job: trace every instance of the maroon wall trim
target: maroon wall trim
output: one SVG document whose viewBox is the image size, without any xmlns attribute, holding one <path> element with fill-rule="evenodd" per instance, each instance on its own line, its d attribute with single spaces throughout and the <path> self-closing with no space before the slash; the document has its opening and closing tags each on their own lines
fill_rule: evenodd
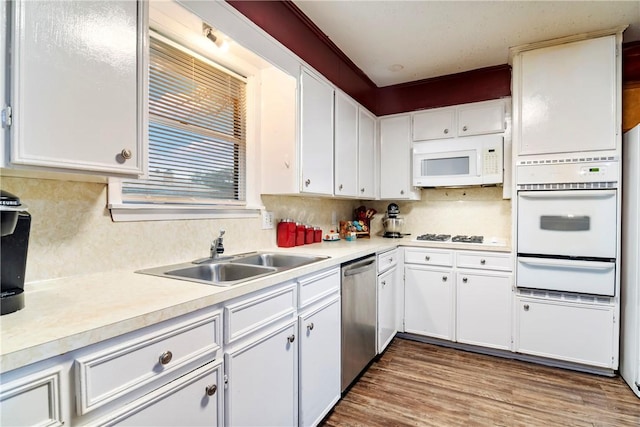
<svg viewBox="0 0 640 427">
<path fill-rule="evenodd" d="M 424 80 L 379 88 L 298 8 L 291 1 L 285 0 L 253 1 L 227 0 L 229 4 L 305 61 L 338 87 L 372 112 L 378 116 L 384 115 L 493 99 L 511 95 L 511 70 L 507 64 Z M 640 81 L 640 42 L 623 44 L 623 83 Z"/>
</svg>

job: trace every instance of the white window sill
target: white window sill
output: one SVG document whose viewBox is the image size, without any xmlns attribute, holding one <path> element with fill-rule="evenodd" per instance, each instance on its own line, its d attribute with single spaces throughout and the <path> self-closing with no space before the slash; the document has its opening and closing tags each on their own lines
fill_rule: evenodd
<svg viewBox="0 0 640 427">
<path fill-rule="evenodd" d="M 181 206 L 129 204 L 109 204 L 112 220 L 116 222 L 151 221 L 183 220 L 192 219 L 228 219 L 251 218 L 259 218 L 262 207 L 217 206 Z"/>
</svg>

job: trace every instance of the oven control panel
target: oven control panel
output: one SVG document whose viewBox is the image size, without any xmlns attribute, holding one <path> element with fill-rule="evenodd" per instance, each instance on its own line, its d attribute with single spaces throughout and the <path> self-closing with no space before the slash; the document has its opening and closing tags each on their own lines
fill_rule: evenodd
<svg viewBox="0 0 640 427">
<path fill-rule="evenodd" d="M 516 166 L 516 185 L 531 184 L 581 183 L 586 183 L 605 182 L 614 183 L 619 181 L 619 165 L 618 161 L 609 161 L 605 162 L 567 163 L 546 163 L 519 165 Z"/>
</svg>

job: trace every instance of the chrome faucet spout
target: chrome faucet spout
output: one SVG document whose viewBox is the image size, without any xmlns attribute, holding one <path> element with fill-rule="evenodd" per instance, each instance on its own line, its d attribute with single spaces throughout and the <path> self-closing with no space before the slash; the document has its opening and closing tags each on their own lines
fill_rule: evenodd
<svg viewBox="0 0 640 427">
<path fill-rule="evenodd" d="M 219 257 L 219 255 L 223 254 L 224 252 L 223 239 L 223 235 L 225 234 L 225 230 L 224 229 L 220 229 L 220 233 L 218 237 L 211 243 L 210 252 L 210 257 L 211 259 L 215 259 Z"/>
</svg>

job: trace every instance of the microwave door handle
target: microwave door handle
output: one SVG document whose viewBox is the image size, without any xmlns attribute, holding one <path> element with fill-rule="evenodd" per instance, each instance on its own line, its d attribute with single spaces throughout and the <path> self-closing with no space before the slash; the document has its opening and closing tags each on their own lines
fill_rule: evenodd
<svg viewBox="0 0 640 427">
<path fill-rule="evenodd" d="M 548 259 L 540 260 L 542 259 L 528 259 L 518 258 L 519 263 L 537 266 L 555 268 L 584 269 L 603 271 L 609 270 L 614 268 L 615 264 L 612 262 L 588 261 L 574 260 Z"/>
</svg>

